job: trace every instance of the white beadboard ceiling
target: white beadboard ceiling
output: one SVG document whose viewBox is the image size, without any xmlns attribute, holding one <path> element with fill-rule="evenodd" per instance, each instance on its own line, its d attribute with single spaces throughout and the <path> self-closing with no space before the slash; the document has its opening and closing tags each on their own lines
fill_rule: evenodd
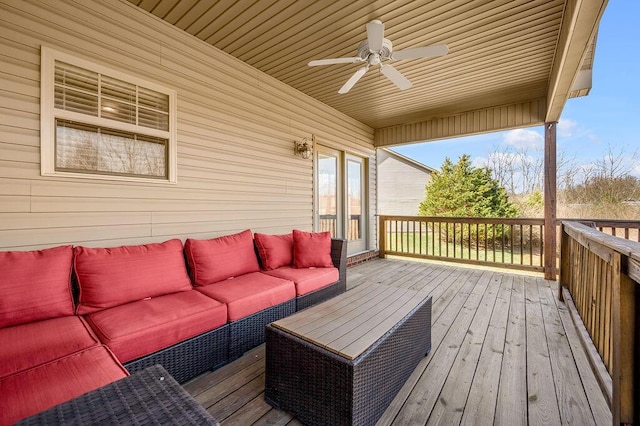
<svg viewBox="0 0 640 426">
<path fill-rule="evenodd" d="M 568 97 L 587 94 L 588 90 L 572 91 L 571 86 L 579 70 L 591 67 L 598 23 L 607 1 L 547 0 L 380 0 L 376 1 L 326 0 L 217 0 L 128 0 L 141 8 L 299 90 L 376 129 L 401 126 L 445 116 L 504 105 L 544 100 L 544 121 L 556 121 Z M 379 18 L 385 25 L 385 37 L 393 41 L 394 51 L 444 42 L 449 46 L 449 54 L 438 58 L 397 61 L 392 64 L 414 83 L 412 89 L 400 91 L 373 67 L 348 94 L 338 95 L 338 90 L 361 64 L 350 64 L 310 67 L 306 64 L 313 59 L 355 56 L 358 44 L 366 38 L 365 24 Z"/>
</svg>

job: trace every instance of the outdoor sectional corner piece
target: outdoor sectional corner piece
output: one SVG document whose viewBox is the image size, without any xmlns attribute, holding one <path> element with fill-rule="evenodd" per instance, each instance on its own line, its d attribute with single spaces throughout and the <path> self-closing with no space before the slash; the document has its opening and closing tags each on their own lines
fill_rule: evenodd
<svg viewBox="0 0 640 426">
<path fill-rule="evenodd" d="M 331 267 L 293 268 L 292 261 L 268 270 L 263 266 L 270 261 L 261 257 L 249 230 L 241 233 L 208 240 L 189 239 L 184 246 L 178 239 L 157 243 L 109 248 L 94 248 L 65 246 L 26 252 L 0 252 L 0 407 L 0 425 L 9 424 L 159 363 L 180 383 L 230 362 L 251 348 L 264 342 L 266 325 L 313 304 L 318 303 L 346 290 L 346 240 L 330 240 Z M 71 274 L 77 278 L 77 299 L 73 297 Z"/>
</svg>

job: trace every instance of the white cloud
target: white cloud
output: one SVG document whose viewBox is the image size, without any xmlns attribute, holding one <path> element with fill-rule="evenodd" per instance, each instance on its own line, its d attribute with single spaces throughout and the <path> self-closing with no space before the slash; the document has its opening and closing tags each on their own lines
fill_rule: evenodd
<svg viewBox="0 0 640 426">
<path fill-rule="evenodd" d="M 563 138 L 567 138 L 572 137 L 577 129 L 577 122 L 569 119 L 560 119 L 558 123 L 557 128 L 558 136 Z"/>
<path fill-rule="evenodd" d="M 472 166 L 478 168 L 486 167 L 488 164 L 488 159 L 484 157 L 476 157 L 472 159 Z"/>
<path fill-rule="evenodd" d="M 505 133 L 502 140 L 507 144 L 523 150 L 532 149 L 541 149 L 544 145 L 544 139 L 542 135 L 536 131 L 528 129 L 514 129 L 516 130 L 511 130 Z"/>
</svg>

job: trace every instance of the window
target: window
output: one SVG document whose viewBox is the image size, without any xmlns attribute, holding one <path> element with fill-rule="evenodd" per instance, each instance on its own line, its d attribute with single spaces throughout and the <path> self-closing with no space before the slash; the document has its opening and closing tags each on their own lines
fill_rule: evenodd
<svg viewBox="0 0 640 426">
<path fill-rule="evenodd" d="M 42 175 L 64 175 L 108 179 L 176 182 L 176 95 L 174 91 L 72 56 L 44 47 L 42 52 L 41 117 Z"/>
</svg>

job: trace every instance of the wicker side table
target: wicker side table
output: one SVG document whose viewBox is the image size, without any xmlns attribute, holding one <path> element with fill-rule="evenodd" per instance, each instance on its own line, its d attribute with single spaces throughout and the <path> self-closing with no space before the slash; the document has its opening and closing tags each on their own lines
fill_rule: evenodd
<svg viewBox="0 0 640 426">
<path fill-rule="evenodd" d="M 375 424 L 421 360 L 431 350 L 431 298 L 422 293 L 385 286 L 372 285 L 347 292 L 333 299 L 267 326 L 265 399 L 274 407 L 288 411 L 308 425 L 364 425 Z"/>
<path fill-rule="evenodd" d="M 125 378 L 112 383 L 20 421 L 16 425 L 143 425 L 147 424 L 162 425 L 218 425 L 217 421 L 201 406 L 158 364 Z"/>
</svg>

